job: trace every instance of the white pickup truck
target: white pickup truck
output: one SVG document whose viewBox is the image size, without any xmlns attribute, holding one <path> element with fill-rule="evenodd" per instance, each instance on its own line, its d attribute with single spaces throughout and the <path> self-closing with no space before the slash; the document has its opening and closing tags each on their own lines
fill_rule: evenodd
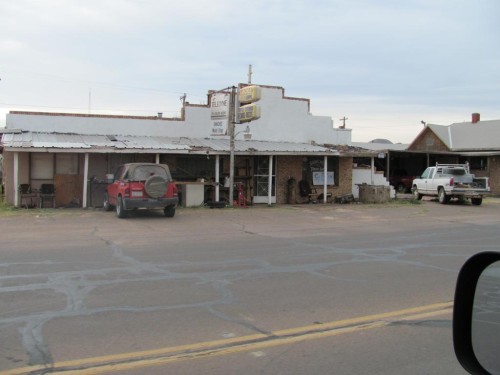
<svg viewBox="0 0 500 375">
<path fill-rule="evenodd" d="M 415 199 L 420 200 L 424 196 L 436 196 L 441 204 L 445 204 L 449 202 L 451 198 L 456 198 L 461 201 L 465 201 L 465 199 L 470 199 L 473 205 L 481 205 L 483 196 L 489 194 L 490 190 L 488 177 L 481 177 L 477 178 L 469 172 L 469 164 L 436 164 L 436 167 L 428 167 L 419 178 L 414 179 L 412 185 L 412 191 Z"/>
</svg>

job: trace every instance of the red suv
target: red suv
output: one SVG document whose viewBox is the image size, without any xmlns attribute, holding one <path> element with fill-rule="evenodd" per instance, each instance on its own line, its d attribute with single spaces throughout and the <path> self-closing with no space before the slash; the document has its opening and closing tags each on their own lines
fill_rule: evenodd
<svg viewBox="0 0 500 375">
<path fill-rule="evenodd" d="M 130 163 L 119 166 L 114 176 L 113 182 L 108 185 L 104 197 L 104 210 L 109 211 L 116 206 L 116 213 L 119 218 L 123 218 L 127 216 L 128 211 L 141 208 L 148 209 L 163 209 L 166 217 L 173 217 L 178 203 L 178 193 L 177 188 L 172 179 L 168 166 L 163 164 L 145 163 Z"/>
</svg>

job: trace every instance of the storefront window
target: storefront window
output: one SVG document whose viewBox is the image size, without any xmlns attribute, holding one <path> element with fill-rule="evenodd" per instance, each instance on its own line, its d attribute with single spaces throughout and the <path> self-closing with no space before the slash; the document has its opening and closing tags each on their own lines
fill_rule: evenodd
<svg viewBox="0 0 500 375">
<path fill-rule="evenodd" d="M 172 167 L 172 174 L 176 180 L 187 181 L 194 181 L 199 178 L 209 179 L 214 178 L 215 174 L 215 162 L 213 158 L 208 159 L 207 157 L 196 157 L 193 156 L 189 157 L 180 157 L 176 158 L 175 171 Z M 222 164 L 221 169 L 222 171 Z"/>
<path fill-rule="evenodd" d="M 303 180 L 308 181 L 312 185 L 323 185 L 324 163 L 324 157 L 318 156 L 320 157 L 305 157 L 303 160 Z M 339 157 L 327 157 L 327 185 L 339 185 Z"/>
</svg>

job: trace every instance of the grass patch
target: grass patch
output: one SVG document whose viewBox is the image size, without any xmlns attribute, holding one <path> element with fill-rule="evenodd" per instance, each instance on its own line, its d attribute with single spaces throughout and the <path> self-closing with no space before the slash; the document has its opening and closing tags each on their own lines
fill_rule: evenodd
<svg viewBox="0 0 500 375">
<path fill-rule="evenodd" d="M 9 215 L 14 214 L 19 211 L 19 209 L 14 207 L 15 206 L 9 205 L 7 204 L 2 201 L 0 201 L 0 216 L 5 216 Z"/>
</svg>

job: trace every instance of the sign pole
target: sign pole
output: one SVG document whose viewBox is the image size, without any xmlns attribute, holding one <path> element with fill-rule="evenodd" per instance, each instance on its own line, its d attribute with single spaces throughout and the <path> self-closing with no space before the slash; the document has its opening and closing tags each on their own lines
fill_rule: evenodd
<svg viewBox="0 0 500 375">
<path fill-rule="evenodd" d="M 229 206 L 233 207 L 234 181 L 235 147 L 235 136 L 236 110 L 235 112 L 236 87 L 233 85 L 231 89 L 230 104 L 228 120 L 228 131 L 230 138 L 230 147 L 229 184 L 230 182 L 229 191 Z"/>
</svg>

